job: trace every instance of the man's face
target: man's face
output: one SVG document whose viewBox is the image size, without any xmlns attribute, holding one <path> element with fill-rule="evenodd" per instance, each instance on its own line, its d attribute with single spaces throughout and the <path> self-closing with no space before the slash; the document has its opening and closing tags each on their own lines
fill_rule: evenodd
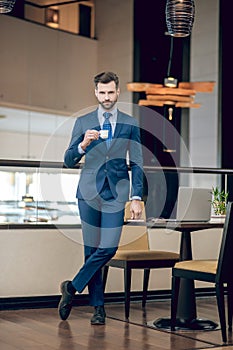
<svg viewBox="0 0 233 350">
<path fill-rule="evenodd" d="M 114 81 L 112 81 L 110 82 L 105 84 L 101 83 L 98 83 L 97 87 L 95 90 L 95 94 L 98 101 L 101 106 L 106 110 L 111 110 L 117 102 L 119 94 L 120 93 L 119 89 L 120 88 L 116 89 L 116 85 Z"/>
</svg>

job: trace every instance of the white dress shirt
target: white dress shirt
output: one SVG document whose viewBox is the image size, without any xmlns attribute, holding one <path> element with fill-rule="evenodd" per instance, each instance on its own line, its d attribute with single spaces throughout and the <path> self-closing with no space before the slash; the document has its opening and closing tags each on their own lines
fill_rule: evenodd
<svg viewBox="0 0 233 350">
<path fill-rule="evenodd" d="M 112 136 L 113 136 L 115 131 L 117 119 L 117 109 L 116 107 L 112 110 L 108 112 L 112 114 L 109 119 L 109 120 L 111 124 L 112 130 Z M 100 106 L 98 109 L 98 118 L 100 125 L 101 129 L 103 128 L 103 124 L 105 120 L 105 118 L 103 114 L 107 111 L 105 110 Z"/>
</svg>

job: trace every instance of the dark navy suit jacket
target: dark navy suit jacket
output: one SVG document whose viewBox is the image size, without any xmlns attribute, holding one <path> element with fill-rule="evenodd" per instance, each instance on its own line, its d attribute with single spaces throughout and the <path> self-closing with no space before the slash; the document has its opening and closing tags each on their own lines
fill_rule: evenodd
<svg viewBox="0 0 233 350">
<path fill-rule="evenodd" d="M 77 118 L 73 128 L 71 140 L 64 156 L 64 163 L 69 168 L 74 168 L 83 156 L 85 156 L 85 162 L 81 174 L 76 196 L 80 199 L 90 200 L 96 197 L 99 193 L 104 183 L 106 176 L 107 178 L 113 195 L 118 201 L 123 202 L 129 200 L 129 196 L 138 196 L 142 197 L 143 181 L 143 162 L 140 135 L 140 130 L 136 119 L 118 110 L 116 127 L 111 145 L 107 150 L 106 142 L 100 138 L 94 141 L 87 147 L 84 155 L 78 153 L 78 145 L 83 140 L 86 129 L 93 129 L 100 130 L 97 110 L 92 112 Z M 132 176 L 131 181 L 132 186 L 130 190 L 130 184 L 128 168 L 128 163 L 130 167 Z"/>
</svg>

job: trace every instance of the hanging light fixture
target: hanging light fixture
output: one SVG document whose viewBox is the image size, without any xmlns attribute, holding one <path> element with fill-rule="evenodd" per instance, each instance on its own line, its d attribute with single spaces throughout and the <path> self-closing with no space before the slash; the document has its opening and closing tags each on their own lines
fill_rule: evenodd
<svg viewBox="0 0 233 350">
<path fill-rule="evenodd" d="M 17 0 L 0 0 L 0 13 L 8 13 L 12 11 L 15 4 L 15 1 Z"/>
<path fill-rule="evenodd" d="M 167 0 L 165 14 L 166 12 L 166 21 L 168 32 L 171 36 L 178 37 L 185 37 L 190 35 L 191 33 L 195 15 L 195 7 L 194 0 Z"/>
<path fill-rule="evenodd" d="M 173 38 L 171 35 L 170 50 L 169 61 L 168 63 L 167 76 L 164 80 L 164 86 L 167 87 L 173 88 L 177 87 L 178 81 L 177 79 L 171 76 L 171 68 L 173 53 Z"/>
</svg>

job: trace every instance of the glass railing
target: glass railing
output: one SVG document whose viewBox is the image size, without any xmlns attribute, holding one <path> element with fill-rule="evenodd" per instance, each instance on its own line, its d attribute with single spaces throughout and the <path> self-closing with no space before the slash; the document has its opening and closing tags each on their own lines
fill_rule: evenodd
<svg viewBox="0 0 233 350">
<path fill-rule="evenodd" d="M 35 161 L 8 161 L 4 160 L 0 162 L 0 223 L 41 223 L 62 224 L 76 224 L 80 222 L 76 198 L 76 192 L 80 171 L 79 169 L 68 169 L 64 168 L 62 163 L 52 163 L 48 162 L 42 163 Z"/>
<path fill-rule="evenodd" d="M 61 224 L 70 225 L 80 224 L 80 220 L 77 203 L 76 192 L 82 165 L 81 163 L 76 169 L 68 169 L 64 167 L 63 163 L 57 162 L 48 162 L 9 160 L 0 160 L 0 224 L 52 224 L 57 225 Z M 232 200 L 233 194 L 233 170 L 229 169 L 205 168 L 166 167 L 144 166 L 145 180 L 145 191 L 144 198 L 146 205 L 147 217 L 172 217 L 176 203 L 178 187 L 182 186 L 208 188 L 218 187 L 229 191 L 229 195 L 228 200 Z"/>
</svg>

